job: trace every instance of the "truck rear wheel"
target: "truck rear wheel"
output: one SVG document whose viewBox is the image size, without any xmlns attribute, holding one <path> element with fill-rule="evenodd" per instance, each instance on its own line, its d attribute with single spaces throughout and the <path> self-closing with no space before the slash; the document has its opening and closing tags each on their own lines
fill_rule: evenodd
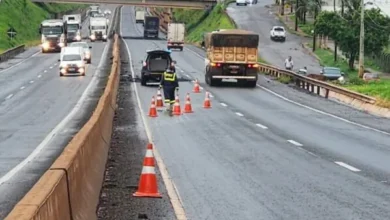
<svg viewBox="0 0 390 220">
<path fill-rule="evenodd" d="M 211 86 L 218 86 L 222 83 L 222 79 L 213 79 L 211 74 L 207 73 L 206 72 L 205 79 L 206 83 Z"/>
<path fill-rule="evenodd" d="M 182 48 L 181 46 L 180 51 L 183 51 L 183 47 Z"/>
<path fill-rule="evenodd" d="M 147 84 L 146 85 L 147 81 L 146 77 L 142 76 L 141 77 L 141 84 L 142 86 L 146 86 Z"/>
</svg>

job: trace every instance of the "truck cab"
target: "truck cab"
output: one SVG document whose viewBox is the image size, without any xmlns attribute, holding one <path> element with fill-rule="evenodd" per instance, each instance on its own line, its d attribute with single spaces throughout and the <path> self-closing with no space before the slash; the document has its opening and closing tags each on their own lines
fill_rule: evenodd
<svg viewBox="0 0 390 220">
<path fill-rule="evenodd" d="M 86 68 L 84 51 L 82 47 L 64 47 L 66 48 L 62 48 L 59 61 L 60 63 L 59 67 L 60 71 L 60 76 L 78 74 L 85 76 Z"/>
<path fill-rule="evenodd" d="M 145 16 L 144 31 L 144 38 L 150 38 L 148 37 L 157 38 L 159 37 L 159 29 L 160 23 L 159 17 L 153 16 Z"/>
<path fill-rule="evenodd" d="M 205 61 L 205 82 L 211 86 L 219 85 L 223 79 L 234 79 L 238 81 L 236 83 L 250 87 L 256 87 L 258 76 L 258 53 L 259 35 L 253 32 L 244 30 L 234 29 L 229 30 L 220 30 L 205 34 L 204 45 L 207 51 L 207 55 Z"/>
<path fill-rule="evenodd" d="M 50 20 L 45 20 L 41 22 L 39 29 L 39 33 L 41 34 L 41 45 L 42 53 L 48 52 L 51 51 L 55 51 L 60 52 L 62 47 L 66 47 L 67 43 L 67 23 L 62 20 L 58 19 L 48 19 Z"/>
<path fill-rule="evenodd" d="M 64 15 L 63 18 L 64 22 L 66 22 L 67 32 L 68 30 L 67 37 L 67 42 L 80 42 L 82 39 L 81 32 L 82 24 L 81 20 L 81 16 L 80 14 L 77 14 L 73 15 Z"/>
<path fill-rule="evenodd" d="M 108 29 L 107 19 L 104 17 L 91 17 L 90 20 L 89 30 L 90 34 L 90 38 L 91 42 L 93 42 L 97 40 L 101 40 L 104 42 L 106 42 L 107 41 Z"/>
</svg>

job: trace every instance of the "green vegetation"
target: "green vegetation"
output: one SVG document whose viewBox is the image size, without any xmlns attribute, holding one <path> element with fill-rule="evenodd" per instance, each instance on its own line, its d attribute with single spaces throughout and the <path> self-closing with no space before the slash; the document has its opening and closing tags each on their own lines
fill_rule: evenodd
<svg viewBox="0 0 390 220">
<path fill-rule="evenodd" d="M 372 81 L 366 82 L 359 78 L 357 74 L 357 70 L 351 70 L 349 67 L 348 61 L 339 57 L 338 61 L 334 63 L 334 53 L 329 50 L 322 49 L 316 48 L 315 54 L 319 57 L 321 61 L 321 65 L 326 66 L 338 67 L 345 73 L 348 79 L 347 83 L 342 86 L 357 92 L 371 96 L 376 97 L 379 101 L 378 103 L 382 106 L 386 107 L 390 107 L 390 79 L 383 78 L 377 81 Z"/>
<path fill-rule="evenodd" d="M 40 22 L 45 19 L 51 18 L 54 13 L 65 12 L 84 7 L 86 5 L 74 4 L 76 5 L 68 4 L 36 3 L 33 3 L 28 0 L 2 0 L 0 4 L 0 53 L 8 49 L 21 44 L 25 44 L 29 46 L 39 43 L 39 34 L 38 30 Z M 10 25 L 15 28 L 17 32 L 17 36 L 11 41 L 9 40 L 6 32 Z"/>
<path fill-rule="evenodd" d="M 186 24 L 186 29 L 187 33 L 186 38 L 187 42 L 195 43 L 199 43 L 202 39 L 205 32 L 213 31 L 219 29 L 234 29 L 235 27 L 233 23 L 225 12 L 226 5 L 222 4 L 217 4 L 213 9 L 213 10 L 209 12 L 201 10 L 177 9 L 173 9 L 174 17 L 175 21 L 182 22 Z"/>
<path fill-rule="evenodd" d="M 309 20 L 305 21 L 305 23 L 301 22 L 298 22 L 298 28 L 305 34 L 309 36 L 310 36 L 314 35 L 312 33 L 313 28 L 314 30 L 314 26 L 313 21 Z M 295 22 L 295 15 L 290 15 L 289 18 L 290 20 Z M 295 30 L 291 30 L 294 31 L 295 33 Z"/>
<path fill-rule="evenodd" d="M 292 81 L 291 77 L 283 75 L 279 77 L 278 76 L 277 80 L 282 83 L 287 84 L 291 82 Z"/>
</svg>

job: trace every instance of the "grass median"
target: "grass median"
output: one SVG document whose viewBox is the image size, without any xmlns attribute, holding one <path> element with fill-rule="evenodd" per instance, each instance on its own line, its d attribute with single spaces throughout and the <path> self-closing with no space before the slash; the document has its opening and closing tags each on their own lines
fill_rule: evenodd
<svg viewBox="0 0 390 220">
<path fill-rule="evenodd" d="M 374 97 L 378 99 L 378 105 L 385 107 L 390 107 L 390 78 L 382 78 L 376 81 L 372 81 L 366 82 L 359 78 L 358 79 L 358 74 L 357 70 L 350 70 L 347 61 L 341 57 L 339 57 L 338 61 L 334 63 L 334 52 L 330 50 L 322 49 L 317 48 L 315 53 L 321 61 L 320 60 L 321 65 L 326 66 L 339 67 L 346 75 L 348 80 L 346 84 L 340 85 L 357 92 L 370 96 Z M 366 62 L 366 67 L 373 69 L 376 67 Z"/>
</svg>

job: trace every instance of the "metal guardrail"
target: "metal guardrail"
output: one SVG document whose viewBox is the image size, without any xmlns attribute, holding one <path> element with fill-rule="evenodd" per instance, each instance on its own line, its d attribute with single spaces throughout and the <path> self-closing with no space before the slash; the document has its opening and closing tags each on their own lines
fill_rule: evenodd
<svg viewBox="0 0 390 220">
<path fill-rule="evenodd" d="M 0 54 L 0 62 L 3 62 L 10 59 L 23 52 L 24 50 L 25 52 L 25 46 L 24 44 L 7 50 L 4 52 Z"/>
<path fill-rule="evenodd" d="M 307 90 L 320 96 L 321 89 L 325 90 L 324 98 L 328 98 L 330 91 L 344 95 L 348 97 L 362 101 L 368 103 L 373 104 L 377 101 L 375 98 L 358 93 L 323 81 L 318 80 L 295 73 L 294 72 L 282 69 L 269 65 L 263 63 L 259 63 L 259 71 L 265 73 L 269 74 L 276 77 L 287 76 L 291 78 L 299 88 L 302 88 Z"/>
</svg>

